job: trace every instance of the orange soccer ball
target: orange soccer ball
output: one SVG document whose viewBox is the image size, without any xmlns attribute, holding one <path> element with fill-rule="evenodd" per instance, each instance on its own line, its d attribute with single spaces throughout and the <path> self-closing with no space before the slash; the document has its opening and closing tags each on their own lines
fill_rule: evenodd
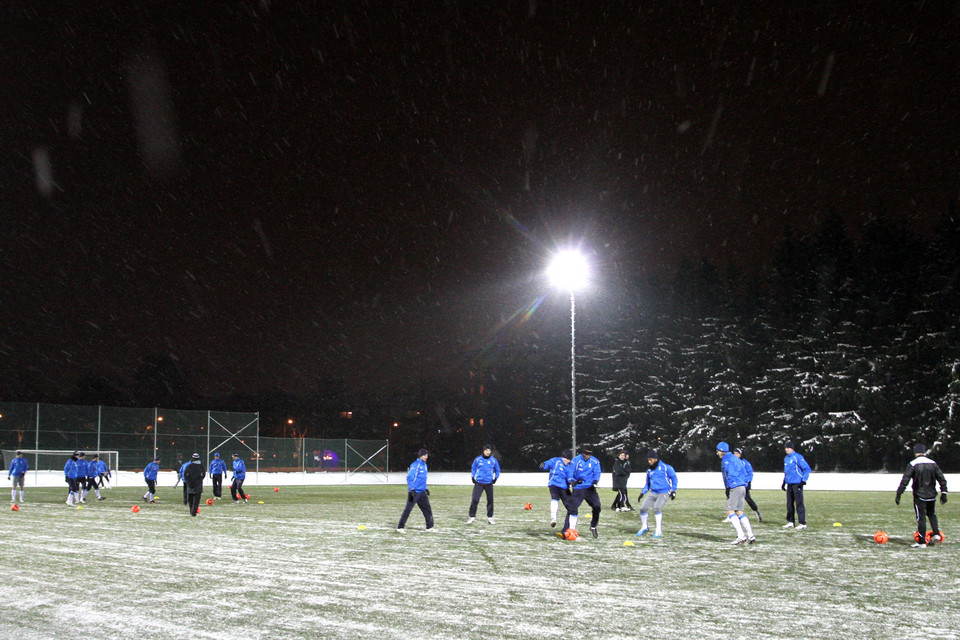
<svg viewBox="0 0 960 640">
<path fill-rule="evenodd" d="M 208 506 L 212 506 L 214 502 L 212 498 L 208 498 L 206 501 L 206 503 Z"/>
<path fill-rule="evenodd" d="M 274 490 L 274 492 L 278 492 L 280 491 L 279 487 L 275 487 Z"/>
<path fill-rule="evenodd" d="M 197 507 L 197 513 L 199 514 L 201 512 L 201 508 L 199 507 Z"/>
<path fill-rule="evenodd" d="M 887 534 L 883 531 L 877 531 L 874 535 L 873 539 L 880 544 L 885 544 L 889 539 Z"/>
<path fill-rule="evenodd" d="M 927 531 L 925 537 L 925 544 L 932 544 L 933 531 Z M 914 537 L 915 542 L 920 542 L 920 537 L 919 532 L 914 531 Z M 944 535 L 942 531 L 938 531 L 941 539 L 940 542 L 944 541 Z"/>
<path fill-rule="evenodd" d="M 131 511 L 134 513 L 138 513 L 140 512 L 140 508 L 138 505 L 134 505 L 131 507 Z"/>
<path fill-rule="evenodd" d="M 568 540 L 573 541 L 577 540 L 579 537 L 577 530 L 573 529 L 569 529 L 564 532 L 564 538 Z"/>
<path fill-rule="evenodd" d="M 245 494 L 245 499 L 250 499 L 250 494 Z"/>
<path fill-rule="evenodd" d="M 526 510 L 532 510 L 532 504 L 528 502 L 524 504 L 523 507 Z"/>
<path fill-rule="evenodd" d="M 19 511 L 19 506 L 16 504 L 12 504 L 11 506 L 11 510 L 14 511 Z"/>
</svg>

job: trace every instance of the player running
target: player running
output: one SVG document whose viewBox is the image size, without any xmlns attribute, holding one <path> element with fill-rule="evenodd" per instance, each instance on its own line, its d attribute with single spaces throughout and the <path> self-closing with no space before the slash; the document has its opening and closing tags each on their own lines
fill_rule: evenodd
<svg viewBox="0 0 960 640">
<path fill-rule="evenodd" d="M 659 456 L 657 450 L 650 450 L 647 455 L 648 469 L 646 473 L 646 483 L 641 492 L 641 504 L 640 508 L 641 528 L 636 535 L 641 536 L 648 532 L 648 511 L 653 508 L 655 519 L 655 530 L 653 537 L 659 539 L 662 535 L 662 506 L 669 500 L 675 499 L 678 485 L 677 476 L 673 467 L 659 460 Z"/>
<path fill-rule="evenodd" d="M 567 498 L 570 493 L 569 484 L 572 470 L 569 466 L 573 457 L 572 449 L 566 449 L 557 457 L 552 458 L 540 464 L 540 469 L 548 472 L 548 488 L 551 496 L 550 507 L 550 527 L 556 527 L 559 505 L 562 503 L 569 513 Z"/>
</svg>

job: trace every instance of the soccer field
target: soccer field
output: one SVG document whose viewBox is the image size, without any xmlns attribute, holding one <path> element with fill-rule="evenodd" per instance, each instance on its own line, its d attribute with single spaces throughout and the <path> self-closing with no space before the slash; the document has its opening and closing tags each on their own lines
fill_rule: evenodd
<svg viewBox="0 0 960 640">
<path fill-rule="evenodd" d="M 250 504 L 218 502 L 189 518 L 179 488 L 160 488 L 161 502 L 131 513 L 142 492 L 139 488 L 114 489 L 80 509 L 66 507 L 63 489 L 30 489 L 21 511 L 0 514 L 0 560 L 8 601 L 0 621 L 0 638 L 231 638 L 445 638 L 449 639 L 604 638 L 960 638 L 960 549 L 954 503 L 938 507 L 946 543 L 925 549 L 910 549 L 914 528 L 909 492 L 899 508 L 889 493 L 807 492 L 808 531 L 783 530 L 784 495 L 779 491 L 754 492 L 766 522 L 754 523 L 758 544 L 733 547 L 734 529 L 724 522 L 722 491 L 683 491 L 665 507 L 664 536 L 636 538 L 640 514 L 603 511 L 599 539 L 559 540 L 549 526 L 547 489 L 496 487 L 496 525 L 486 524 L 483 498 L 476 524 L 465 525 L 470 487 L 434 486 L 430 491 L 439 533 L 424 533 L 422 515 L 415 509 L 404 536 L 394 531 L 406 496 L 403 486 L 250 488 Z M 872 533 L 881 529 L 891 535 L 889 544 L 875 544 Z M 614 493 L 601 491 L 606 506 Z"/>
</svg>

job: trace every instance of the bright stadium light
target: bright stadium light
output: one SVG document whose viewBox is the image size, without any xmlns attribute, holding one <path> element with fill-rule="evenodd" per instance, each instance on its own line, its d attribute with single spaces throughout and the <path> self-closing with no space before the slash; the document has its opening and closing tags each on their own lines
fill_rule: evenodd
<svg viewBox="0 0 960 640">
<path fill-rule="evenodd" d="M 562 290 L 569 291 L 570 296 L 571 338 L 570 360 L 571 364 L 571 428 L 573 451 L 576 455 L 576 395 L 575 362 L 575 299 L 574 292 L 583 288 L 589 283 L 589 266 L 585 257 L 577 250 L 565 250 L 554 255 L 547 269 L 547 275 L 552 285 Z"/>
</svg>

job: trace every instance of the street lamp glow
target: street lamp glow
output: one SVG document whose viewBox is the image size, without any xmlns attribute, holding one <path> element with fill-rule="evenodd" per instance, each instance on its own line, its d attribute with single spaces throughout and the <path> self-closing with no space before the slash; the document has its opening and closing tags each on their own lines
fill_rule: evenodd
<svg viewBox="0 0 960 640">
<path fill-rule="evenodd" d="M 589 266 L 585 257 L 576 250 L 566 250 L 555 254 L 548 267 L 547 274 L 552 285 L 571 292 L 581 289 L 587 285 L 589 277 Z"/>
</svg>

